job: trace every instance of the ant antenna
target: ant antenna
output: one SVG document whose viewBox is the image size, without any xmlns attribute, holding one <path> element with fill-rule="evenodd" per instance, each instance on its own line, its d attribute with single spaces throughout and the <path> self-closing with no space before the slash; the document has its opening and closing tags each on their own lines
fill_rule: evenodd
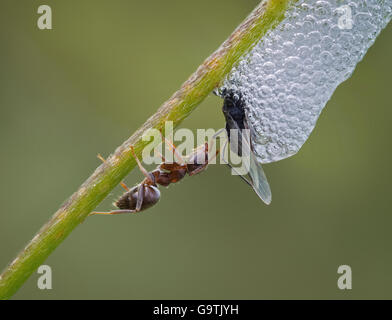
<svg viewBox="0 0 392 320">
<path fill-rule="evenodd" d="M 147 179 L 155 183 L 155 179 L 154 178 L 143 166 L 136 154 L 133 146 L 130 146 L 131 152 L 136 161 L 138 166 L 140 170 Z"/>
</svg>

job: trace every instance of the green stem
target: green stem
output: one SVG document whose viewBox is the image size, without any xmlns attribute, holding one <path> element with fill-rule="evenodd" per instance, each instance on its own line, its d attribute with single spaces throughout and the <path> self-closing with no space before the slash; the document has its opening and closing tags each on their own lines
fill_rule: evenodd
<svg viewBox="0 0 392 320">
<path fill-rule="evenodd" d="M 148 119 L 144 124 L 109 157 L 107 163 L 100 166 L 65 203 L 41 229 L 25 248 L 4 271 L 0 277 L 0 299 L 9 299 L 30 276 L 71 232 L 74 228 L 84 221 L 87 216 L 134 167 L 135 162 L 130 154 L 130 146 L 133 145 L 138 156 L 146 143 L 141 140 L 143 132 L 151 128 L 162 128 L 165 121 L 173 121 L 175 127 L 188 116 L 207 95 L 220 84 L 236 62 L 269 30 L 282 20 L 287 7 L 293 0 L 263 0 L 248 17 L 232 34 L 196 71 L 169 100 L 162 105 L 153 116 Z"/>
</svg>

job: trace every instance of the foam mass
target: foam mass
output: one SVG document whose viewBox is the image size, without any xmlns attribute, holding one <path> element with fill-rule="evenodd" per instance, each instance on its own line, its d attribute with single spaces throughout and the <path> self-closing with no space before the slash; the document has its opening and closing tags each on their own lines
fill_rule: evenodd
<svg viewBox="0 0 392 320">
<path fill-rule="evenodd" d="M 291 156 L 297 152 L 308 138 L 313 129 L 322 110 L 338 85 L 351 76 L 357 63 L 361 60 L 380 32 L 390 20 L 392 15 L 392 0 L 327 1 L 300 0 L 291 4 L 284 18 L 280 24 L 263 37 L 229 74 L 220 92 L 230 91 L 240 93 L 244 100 L 249 125 L 252 130 L 252 146 L 258 159 L 262 163 L 274 162 Z"/>
</svg>

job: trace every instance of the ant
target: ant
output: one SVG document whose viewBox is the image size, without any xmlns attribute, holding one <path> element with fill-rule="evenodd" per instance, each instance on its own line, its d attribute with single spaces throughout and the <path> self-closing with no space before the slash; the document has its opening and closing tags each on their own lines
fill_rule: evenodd
<svg viewBox="0 0 392 320">
<path fill-rule="evenodd" d="M 185 160 L 177 150 L 175 145 L 164 137 L 161 131 L 162 141 L 166 142 L 173 151 L 173 155 L 178 159 L 170 164 L 160 153 L 160 156 L 163 162 L 154 170 L 149 172 L 145 169 L 135 153 L 133 146 L 130 147 L 132 155 L 135 159 L 140 170 L 146 178 L 139 184 L 130 189 L 121 181 L 121 186 L 127 191 L 113 204 L 119 209 L 106 212 L 93 212 L 89 215 L 100 214 L 110 215 L 128 213 L 136 213 L 147 209 L 153 206 L 159 201 L 160 197 L 159 185 L 166 187 L 183 179 L 186 175 L 193 176 L 203 171 L 207 168 L 209 161 L 216 157 L 220 150 L 209 160 L 209 146 L 208 142 L 195 149 Z M 98 155 L 102 162 L 107 162 L 102 156 Z"/>
</svg>

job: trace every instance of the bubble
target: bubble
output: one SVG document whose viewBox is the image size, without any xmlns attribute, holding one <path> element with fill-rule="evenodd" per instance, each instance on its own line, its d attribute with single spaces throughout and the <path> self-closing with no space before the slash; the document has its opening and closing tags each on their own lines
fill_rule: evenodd
<svg viewBox="0 0 392 320">
<path fill-rule="evenodd" d="M 270 87 L 274 87 L 277 81 L 276 76 L 272 74 L 273 75 L 267 75 L 269 76 L 265 77 L 265 84 Z"/>
<path fill-rule="evenodd" d="M 332 54 L 328 51 L 325 51 L 320 54 L 320 59 L 321 63 L 327 66 L 330 66 L 332 64 L 333 60 Z"/>
<path fill-rule="evenodd" d="M 310 56 L 311 48 L 310 50 L 309 46 L 300 46 L 302 47 L 298 48 L 298 55 L 299 57 L 304 59 L 309 56 Z"/>
<path fill-rule="evenodd" d="M 269 61 L 263 64 L 263 69 L 266 74 L 272 74 L 274 72 L 275 68 L 275 64 L 272 62 Z"/>
</svg>

